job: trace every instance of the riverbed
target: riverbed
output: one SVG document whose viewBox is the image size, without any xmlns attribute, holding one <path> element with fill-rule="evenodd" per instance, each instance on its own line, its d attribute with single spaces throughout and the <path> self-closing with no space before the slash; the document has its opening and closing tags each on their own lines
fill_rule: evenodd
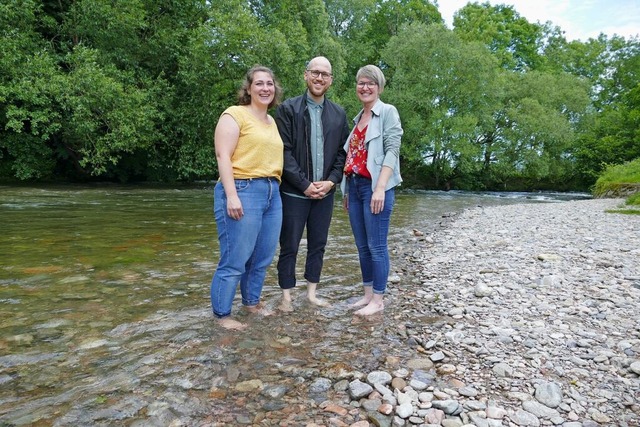
<svg viewBox="0 0 640 427">
<path fill-rule="evenodd" d="M 247 320 L 252 324 L 245 334 L 232 334 L 215 328 L 209 309 L 209 286 L 218 256 L 210 186 L 182 188 L 133 188 L 113 186 L 0 187 L 0 317 L 2 333 L 0 343 L 0 421 L 8 425 L 108 425 L 121 418 L 121 425 L 170 418 L 168 400 L 181 399 L 186 412 L 198 415 L 208 398 L 237 399 L 217 392 L 215 385 L 242 378 L 255 370 L 264 383 L 276 384 L 273 394 L 299 393 L 299 401 L 313 404 L 315 398 L 300 384 L 317 370 L 340 369 L 341 364 L 364 371 L 375 368 L 381 355 L 401 355 L 406 350 L 386 329 L 397 315 L 391 307 L 379 323 L 353 320 L 346 305 L 360 294 L 357 257 L 347 219 L 337 200 L 319 293 L 333 304 L 321 312 L 297 297 L 293 314 Z M 404 192 L 398 195 L 390 235 L 392 255 L 415 233 L 427 234 L 449 223 L 448 218 L 469 207 L 525 203 L 547 203 L 582 198 L 586 195 L 431 192 Z M 254 401 L 233 404 L 251 414 L 277 404 L 282 400 L 264 394 Z M 273 267 L 265 283 L 264 298 L 268 305 L 275 306 L 279 295 Z"/>
</svg>

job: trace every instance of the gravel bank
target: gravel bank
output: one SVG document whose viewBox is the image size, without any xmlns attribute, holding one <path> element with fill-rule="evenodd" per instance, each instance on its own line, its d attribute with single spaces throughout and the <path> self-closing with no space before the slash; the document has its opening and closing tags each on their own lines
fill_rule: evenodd
<svg viewBox="0 0 640 427">
<path fill-rule="evenodd" d="M 403 305 L 401 326 L 409 342 L 434 362 L 433 368 L 440 374 L 438 383 L 429 385 L 431 378 L 413 378 L 411 366 L 388 372 L 393 380 L 405 376 L 407 388 L 385 394 L 394 406 L 393 425 L 460 426 L 464 424 L 483 426 L 631 426 L 640 425 L 640 221 L 640 217 L 604 212 L 623 203 L 618 198 L 546 204 L 528 204 L 472 209 L 455 216 L 448 226 L 431 234 L 416 232 L 415 243 L 397 251 L 396 256 L 407 261 L 403 269 L 404 278 L 390 296 L 394 304 Z M 441 315 L 441 320 L 434 322 L 416 321 L 430 314 Z M 412 406 L 401 409 L 399 398 L 410 401 Z"/>
</svg>

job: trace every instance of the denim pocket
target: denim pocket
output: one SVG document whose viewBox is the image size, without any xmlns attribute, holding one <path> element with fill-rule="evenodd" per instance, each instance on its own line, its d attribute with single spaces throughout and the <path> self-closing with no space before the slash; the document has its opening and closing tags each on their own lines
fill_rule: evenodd
<svg viewBox="0 0 640 427">
<path fill-rule="evenodd" d="M 247 189 L 250 185 L 250 180 L 246 179 L 238 179 L 234 180 L 235 184 L 235 187 L 237 191 L 241 191 Z"/>
</svg>

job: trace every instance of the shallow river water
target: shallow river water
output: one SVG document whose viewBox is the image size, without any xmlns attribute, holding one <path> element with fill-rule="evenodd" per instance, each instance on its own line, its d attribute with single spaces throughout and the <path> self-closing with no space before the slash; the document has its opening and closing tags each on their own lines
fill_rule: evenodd
<svg viewBox="0 0 640 427">
<path fill-rule="evenodd" d="M 304 303 L 304 285 L 296 289 L 295 313 L 247 319 L 251 327 L 241 334 L 225 332 L 215 327 L 209 308 L 209 287 L 218 253 L 210 185 L 198 187 L 163 188 L 106 186 L 0 187 L 0 426 L 23 425 L 162 425 L 167 419 L 234 420 L 230 423 L 251 424 L 259 411 L 272 414 L 285 409 L 286 395 L 305 393 L 305 399 L 314 399 L 303 379 L 341 365 L 363 371 L 376 369 L 381 356 L 404 352 L 385 328 L 394 318 L 393 304 L 375 321 L 359 321 L 351 315 L 346 305 L 360 295 L 357 255 L 347 219 L 337 198 L 319 294 L 333 305 L 321 311 Z M 546 202 L 582 198 L 586 195 L 431 192 L 398 193 L 390 235 L 390 248 L 400 248 L 416 228 L 428 235 L 446 216 L 472 206 L 530 202 Z M 262 400 L 248 401 L 229 392 L 229 385 L 253 380 L 272 385 L 274 392 L 263 394 Z M 280 293 L 272 267 L 263 290 L 264 302 L 275 308 Z M 237 298 L 233 310 L 243 316 Z M 403 275 L 395 273 L 401 286 Z M 400 262 L 392 257 L 392 268 Z"/>
</svg>

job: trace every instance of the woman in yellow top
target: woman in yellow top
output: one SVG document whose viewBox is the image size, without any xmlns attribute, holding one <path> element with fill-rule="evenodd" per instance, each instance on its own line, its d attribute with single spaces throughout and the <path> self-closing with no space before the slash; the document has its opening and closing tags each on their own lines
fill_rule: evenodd
<svg viewBox="0 0 640 427">
<path fill-rule="evenodd" d="M 230 107 L 222 113 L 215 131 L 215 150 L 220 178 L 214 189 L 214 210 L 220 249 L 220 259 L 211 284 L 211 300 L 213 313 L 221 326 L 230 329 L 244 329 L 247 325 L 231 318 L 232 303 L 239 283 L 242 297 L 242 305 L 253 313 L 270 314 L 260 302 L 261 293 L 267 269 L 271 263 L 276 251 L 282 219 L 282 208 L 279 189 L 283 166 L 283 144 L 274 120 L 268 113 L 268 109 L 278 104 L 282 92 L 271 69 L 261 66 L 255 66 L 248 71 L 238 95 L 238 105 Z"/>
</svg>

